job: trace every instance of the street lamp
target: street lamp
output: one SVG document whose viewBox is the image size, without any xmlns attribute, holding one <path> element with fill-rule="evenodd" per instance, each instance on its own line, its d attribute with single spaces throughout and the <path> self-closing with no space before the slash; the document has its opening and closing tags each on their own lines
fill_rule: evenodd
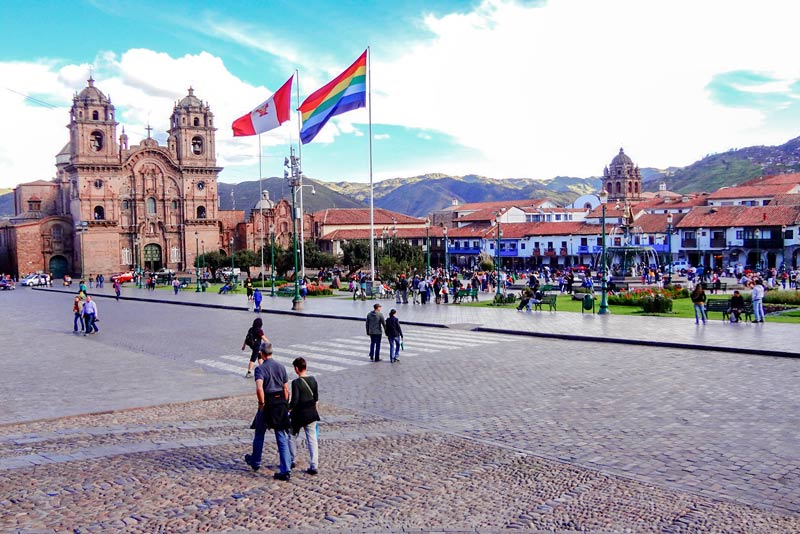
<svg viewBox="0 0 800 534">
<path fill-rule="evenodd" d="M 782 259 L 781 272 L 784 272 L 786 269 L 786 249 L 785 245 L 786 225 L 781 225 L 781 237 Z"/>
<path fill-rule="evenodd" d="M 263 206 L 265 199 L 268 195 L 268 190 L 263 190 L 261 194 L 261 200 L 259 203 L 259 215 L 261 236 L 261 243 L 260 241 L 261 249 L 261 286 L 263 290 L 264 284 L 264 226 L 265 220 L 264 222 Z"/>
<path fill-rule="evenodd" d="M 442 223 L 442 227 L 444 239 L 445 257 L 445 277 L 447 278 L 449 275 L 449 268 L 448 247 L 448 241 L 447 237 L 448 231 L 447 225 L 446 227 L 444 223 Z"/>
<path fill-rule="evenodd" d="M 668 256 L 668 266 L 667 285 L 671 285 L 672 281 L 673 258 L 672 257 L 671 245 L 673 228 L 673 215 L 670 211 L 667 216 L 667 234 Z"/>
<path fill-rule="evenodd" d="M 501 279 L 501 272 L 500 265 L 501 259 L 500 250 L 500 246 L 502 234 L 501 225 L 501 215 L 499 212 L 496 217 L 497 229 L 496 254 L 496 297 L 501 296 L 501 287 L 503 283 Z"/>
<path fill-rule="evenodd" d="M 607 268 L 606 245 L 606 206 L 608 198 L 608 192 L 604 189 L 600 192 L 599 197 L 602 208 L 601 222 L 602 230 L 602 253 L 601 257 L 602 267 L 601 292 L 601 300 L 598 312 L 598 314 L 608 314 L 610 313 L 607 302 Z"/>
<path fill-rule="evenodd" d="M 275 243 L 275 227 L 272 222 L 270 225 L 271 251 L 271 296 L 274 297 L 275 295 L 275 267 L 274 263 L 275 259 L 274 253 Z"/>
<path fill-rule="evenodd" d="M 81 278 L 84 279 L 85 265 L 84 259 L 85 255 L 83 235 L 88 229 L 88 222 L 84 221 L 79 221 L 75 227 L 76 231 L 79 233 L 80 239 L 81 270 Z"/>
<path fill-rule="evenodd" d="M 201 292 L 200 283 L 199 255 L 199 233 L 195 230 L 196 246 L 196 255 L 195 259 L 196 273 L 196 292 Z"/>
<path fill-rule="evenodd" d="M 201 272 L 203 276 L 204 279 L 205 277 L 205 257 L 204 240 L 201 240 L 200 244 L 201 246 Z M 206 291 L 206 287 L 205 282 L 204 280 L 201 284 L 201 289 L 204 293 Z"/>
<path fill-rule="evenodd" d="M 231 265 L 231 274 L 230 279 L 232 283 L 234 279 L 234 247 L 235 243 L 234 238 L 232 235 L 229 241 L 230 245 Z"/>
<path fill-rule="evenodd" d="M 134 239 L 134 248 L 136 268 L 135 269 L 135 274 L 137 282 L 137 286 L 140 290 L 142 287 L 142 282 L 140 274 L 141 267 L 140 256 L 139 254 L 140 250 L 140 246 L 141 242 L 138 237 Z"/>
<path fill-rule="evenodd" d="M 761 231 L 758 227 L 754 233 L 755 238 L 756 242 L 757 253 L 755 269 L 760 276 L 761 262 L 761 256 L 760 245 Z"/>
<path fill-rule="evenodd" d="M 284 164 L 285 168 L 284 173 L 284 177 L 288 180 L 292 190 L 292 237 L 294 264 L 295 292 L 292 308 L 294 310 L 302 310 L 302 298 L 300 297 L 299 282 L 298 249 L 296 223 L 297 225 L 296 197 L 297 193 L 300 189 L 302 175 L 300 165 L 300 158 L 295 156 L 294 151 L 294 146 L 290 151 L 290 157 L 285 159 Z"/>
<path fill-rule="evenodd" d="M 426 237 L 426 251 L 427 255 L 426 268 L 426 279 L 430 278 L 430 239 L 429 232 L 431 225 L 431 219 L 426 217 L 425 221 Z"/>
</svg>

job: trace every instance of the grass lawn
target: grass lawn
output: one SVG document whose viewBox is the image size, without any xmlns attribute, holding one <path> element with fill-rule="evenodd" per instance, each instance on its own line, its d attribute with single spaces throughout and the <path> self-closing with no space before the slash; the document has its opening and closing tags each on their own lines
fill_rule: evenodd
<svg viewBox="0 0 800 534">
<path fill-rule="evenodd" d="M 665 317 L 694 318 L 694 308 L 690 299 L 686 298 L 673 300 L 673 312 L 665 314 L 655 313 L 644 313 L 638 306 L 629 306 L 609 305 L 609 310 L 612 315 L 656 316 Z M 557 295 L 557 311 L 562 312 L 580 313 L 582 302 L 574 300 L 569 295 Z M 496 306 L 492 303 L 493 295 L 480 293 L 479 298 L 483 299 L 477 303 L 466 302 L 460 305 L 478 307 L 487 307 L 515 309 L 518 303 Z M 766 322 L 800 323 L 800 310 L 782 314 L 778 316 L 766 316 Z M 713 312 L 709 318 L 710 321 L 721 320 L 721 313 Z M 595 313 L 599 308 L 600 294 L 596 293 L 597 303 L 596 301 Z M 709 299 L 719 298 L 713 296 Z"/>
</svg>

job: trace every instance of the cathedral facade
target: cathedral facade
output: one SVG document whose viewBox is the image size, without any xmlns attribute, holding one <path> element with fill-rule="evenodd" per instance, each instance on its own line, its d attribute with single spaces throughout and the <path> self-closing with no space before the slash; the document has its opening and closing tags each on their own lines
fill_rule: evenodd
<svg viewBox="0 0 800 534">
<path fill-rule="evenodd" d="M 217 181 L 221 168 L 216 165 L 214 116 L 208 104 L 196 97 L 192 88 L 173 108 L 166 146 L 161 145 L 149 135 L 137 145 L 130 145 L 124 130 L 118 135 L 114 106 L 89 78 L 86 88 L 74 96 L 69 115 L 69 141 L 56 157 L 56 178 L 52 181 L 38 181 L 20 185 L 14 190 L 15 216 L 0 229 L 0 245 L 7 253 L 6 263 L 0 269 L 20 275 L 35 271 L 50 272 L 56 279 L 68 274 L 114 273 L 139 267 L 151 271 L 168 268 L 178 271 L 192 270 L 201 241 L 206 251 L 224 248 L 222 218 L 218 216 Z"/>
</svg>

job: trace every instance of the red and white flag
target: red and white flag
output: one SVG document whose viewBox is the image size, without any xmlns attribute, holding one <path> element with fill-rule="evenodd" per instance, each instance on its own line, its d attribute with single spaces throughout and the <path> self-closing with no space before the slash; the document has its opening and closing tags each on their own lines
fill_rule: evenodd
<svg viewBox="0 0 800 534">
<path fill-rule="evenodd" d="M 268 99 L 249 113 L 237 119 L 232 124 L 233 136 L 250 136 L 260 134 L 276 128 L 290 119 L 291 111 L 290 107 L 293 76 Z"/>
</svg>

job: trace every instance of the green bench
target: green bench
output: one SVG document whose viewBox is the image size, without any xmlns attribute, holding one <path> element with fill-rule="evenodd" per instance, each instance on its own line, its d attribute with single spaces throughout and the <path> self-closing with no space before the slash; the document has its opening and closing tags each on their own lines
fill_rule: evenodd
<svg viewBox="0 0 800 534">
<path fill-rule="evenodd" d="M 557 295 L 546 295 L 538 302 L 534 302 L 534 309 L 541 311 L 543 310 L 543 305 L 549 305 L 549 311 L 557 311 Z"/>
<path fill-rule="evenodd" d="M 710 299 L 706 301 L 706 313 L 707 315 L 713 312 L 720 312 L 722 315 L 722 320 L 730 320 L 730 299 Z M 742 312 L 742 316 L 745 321 L 751 320 L 752 322 L 753 308 L 752 302 L 746 302 Z"/>
<path fill-rule="evenodd" d="M 188 288 L 192 283 L 192 278 L 190 277 L 178 277 L 178 280 L 182 289 Z"/>
<path fill-rule="evenodd" d="M 714 291 L 714 284 L 710 282 L 704 282 L 701 284 L 704 290 L 708 292 L 713 291 Z M 727 290 L 728 282 L 720 282 L 719 287 L 719 288 L 724 294 Z"/>
<path fill-rule="evenodd" d="M 295 289 L 293 285 L 289 285 L 287 286 L 283 286 L 276 289 L 276 294 L 279 296 L 292 296 L 292 298 L 295 294 Z"/>
<path fill-rule="evenodd" d="M 470 297 L 471 301 L 478 301 L 478 289 L 477 288 L 473 289 L 460 289 L 456 295 L 454 295 L 453 303 L 456 304 L 461 303 L 465 298 Z"/>
</svg>

